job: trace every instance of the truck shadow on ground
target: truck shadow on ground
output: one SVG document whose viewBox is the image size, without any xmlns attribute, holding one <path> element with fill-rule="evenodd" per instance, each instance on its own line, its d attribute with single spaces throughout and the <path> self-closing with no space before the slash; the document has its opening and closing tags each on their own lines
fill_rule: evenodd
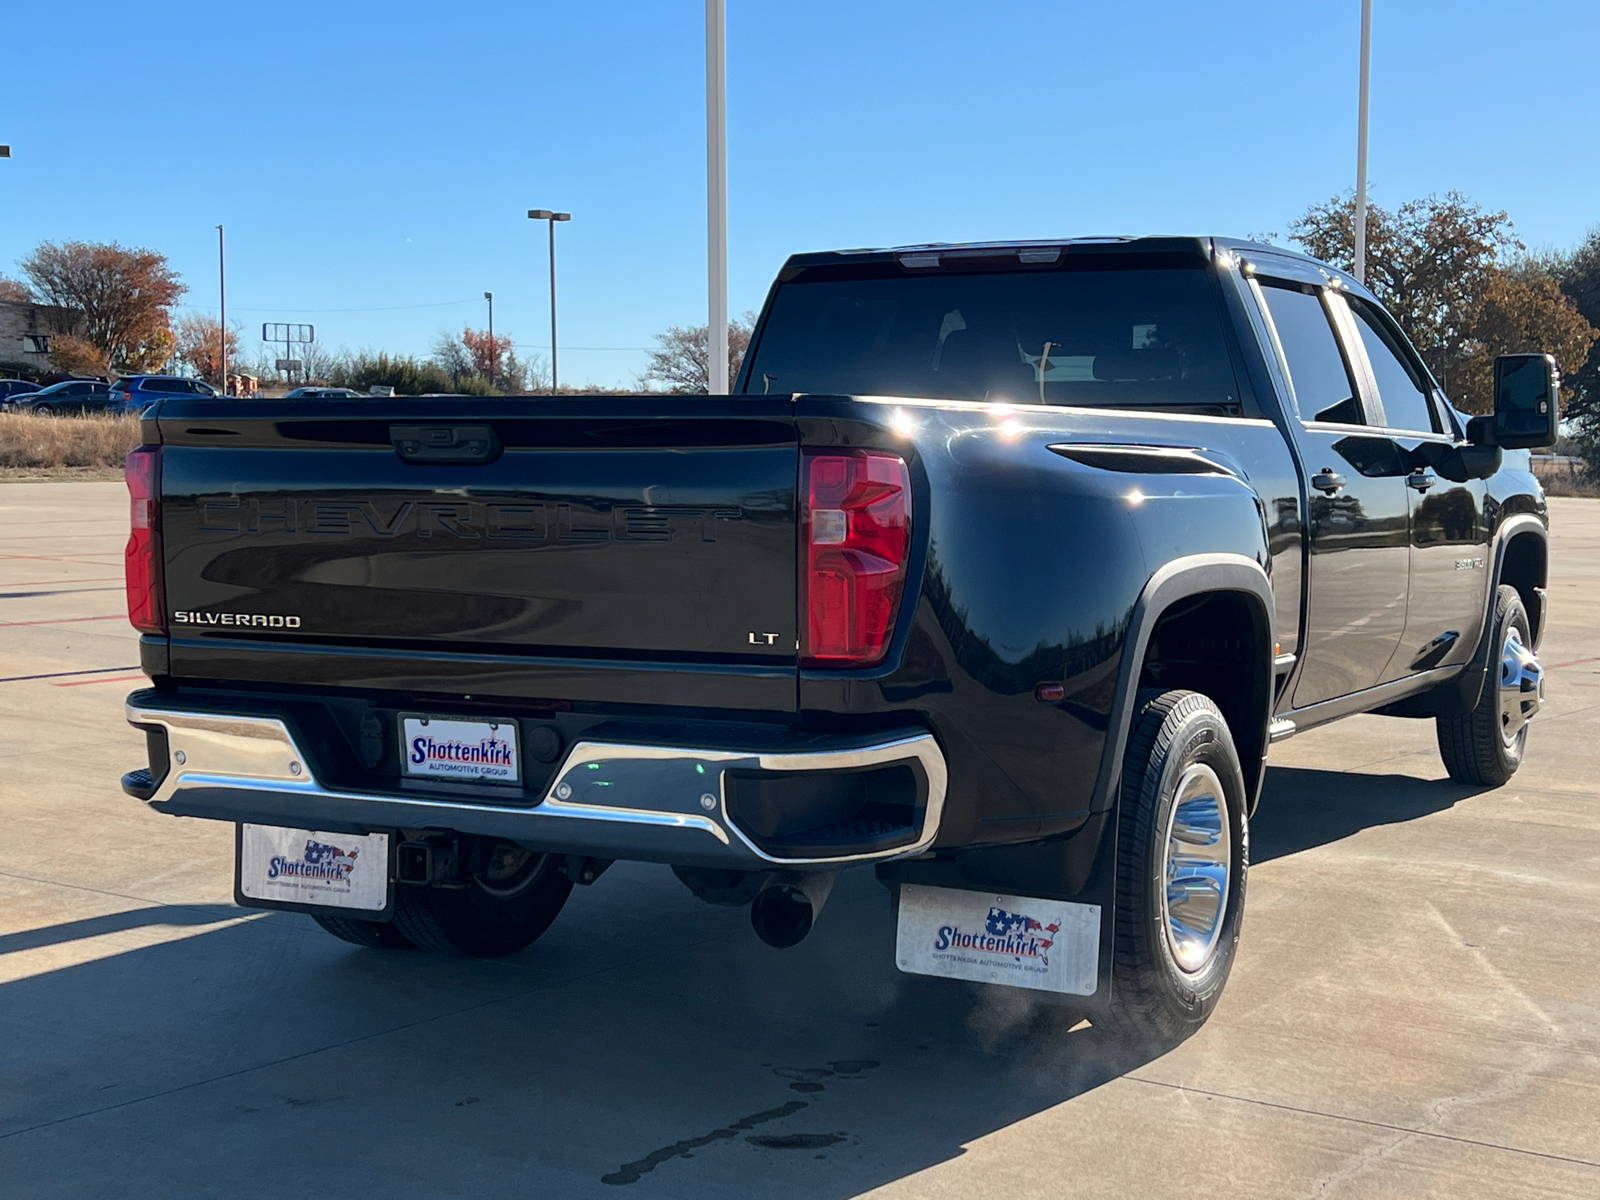
<svg viewBox="0 0 1600 1200">
<path fill-rule="evenodd" d="M 16 980 L 1 987 L 0 1165 L 43 1195 L 110 1194 L 140 1196 L 264 1194 L 298 1163 L 338 1164 L 322 1181 L 347 1195 L 613 1195 L 846 1197 L 961 1156 L 969 1143 L 1138 1070 L 1156 1053 L 1123 1044 L 1037 995 L 899 975 L 892 965 L 893 926 L 886 894 L 867 871 L 842 878 L 811 939 L 787 952 L 757 942 L 743 910 L 718 910 L 698 903 L 663 868 L 623 864 L 575 896 L 550 933 L 527 952 L 495 963 L 349 948 L 294 914 L 276 914 Z M 1396 777 L 1274 768 L 1254 835 L 1258 858 L 1281 857 L 1379 825 L 1448 809 L 1470 790 Z M 178 905 L 63 925 L 0 944 L 0 954 L 146 925 L 205 925 L 236 909 Z"/>
<path fill-rule="evenodd" d="M 1269 767 L 1259 806 L 1250 826 L 1250 862 L 1260 863 L 1342 840 L 1367 828 L 1410 821 L 1452 808 L 1455 804 L 1488 790 L 1447 780 L 1426 780 L 1402 774 L 1367 774 L 1294 767 Z"/>
</svg>

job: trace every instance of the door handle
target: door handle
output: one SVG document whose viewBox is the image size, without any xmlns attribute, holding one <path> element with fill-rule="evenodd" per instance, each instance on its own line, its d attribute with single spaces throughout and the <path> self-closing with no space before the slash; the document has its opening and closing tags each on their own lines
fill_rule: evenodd
<svg viewBox="0 0 1600 1200">
<path fill-rule="evenodd" d="M 1408 486 L 1420 492 L 1424 492 L 1433 486 L 1438 482 L 1438 477 L 1431 469 L 1418 467 L 1408 476 L 1406 481 Z"/>
<path fill-rule="evenodd" d="M 1330 468 L 1325 467 L 1310 478 L 1311 486 L 1327 494 L 1332 495 L 1342 490 L 1346 485 L 1347 480 L 1343 475 L 1335 472 Z"/>
</svg>

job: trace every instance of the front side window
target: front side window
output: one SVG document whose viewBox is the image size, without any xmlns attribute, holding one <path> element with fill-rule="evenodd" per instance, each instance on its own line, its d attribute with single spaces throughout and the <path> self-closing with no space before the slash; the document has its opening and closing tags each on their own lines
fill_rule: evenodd
<svg viewBox="0 0 1600 1200">
<path fill-rule="evenodd" d="M 1303 421 L 1354 424 L 1366 423 L 1353 383 L 1317 289 L 1305 285 L 1264 281 L 1261 289 L 1285 359 L 1300 416 Z"/>
<path fill-rule="evenodd" d="M 885 272 L 795 280 L 780 287 L 767 317 L 746 381 L 745 392 L 877 395 L 1019 403 L 1138 407 L 1188 407 L 1233 413 L 1241 404 L 1212 281 L 1204 264 L 1161 266 L 1106 262 L 1112 255 L 1047 271 L 905 273 L 891 264 Z"/>
<path fill-rule="evenodd" d="M 1437 424 L 1429 399 L 1429 389 L 1421 372 L 1412 362 L 1396 331 L 1366 301 L 1350 296 L 1348 302 L 1374 375 L 1387 427 L 1398 430 L 1420 432 L 1437 432 Z"/>
</svg>

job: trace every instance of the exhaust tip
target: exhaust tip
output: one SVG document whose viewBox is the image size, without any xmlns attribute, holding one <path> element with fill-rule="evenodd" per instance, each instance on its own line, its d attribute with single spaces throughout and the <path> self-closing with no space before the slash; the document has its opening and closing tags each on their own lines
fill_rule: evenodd
<svg viewBox="0 0 1600 1200">
<path fill-rule="evenodd" d="M 767 880 L 751 904 L 751 925 L 758 937 L 771 947 L 783 949 L 795 946 L 809 934 L 832 888 L 834 873 L 775 874 Z"/>
</svg>

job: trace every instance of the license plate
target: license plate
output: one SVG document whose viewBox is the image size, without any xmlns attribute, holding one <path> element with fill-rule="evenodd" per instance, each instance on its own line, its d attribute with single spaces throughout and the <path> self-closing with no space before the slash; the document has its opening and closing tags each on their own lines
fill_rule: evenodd
<svg viewBox="0 0 1600 1200">
<path fill-rule="evenodd" d="M 1078 995 L 1091 995 L 1096 991 L 1100 937 L 1100 906 L 918 885 L 902 884 L 899 895 L 896 959 L 900 971 Z"/>
<path fill-rule="evenodd" d="M 404 714 L 401 719 L 402 727 L 401 749 L 404 773 L 408 776 L 515 785 L 521 782 L 519 745 L 516 722 L 508 720 L 480 721 Z"/>
<path fill-rule="evenodd" d="M 388 908 L 389 864 L 389 835 L 382 833 L 359 835 L 244 823 L 238 840 L 237 887 L 244 898 L 276 904 L 301 905 L 380 912 Z"/>
</svg>

